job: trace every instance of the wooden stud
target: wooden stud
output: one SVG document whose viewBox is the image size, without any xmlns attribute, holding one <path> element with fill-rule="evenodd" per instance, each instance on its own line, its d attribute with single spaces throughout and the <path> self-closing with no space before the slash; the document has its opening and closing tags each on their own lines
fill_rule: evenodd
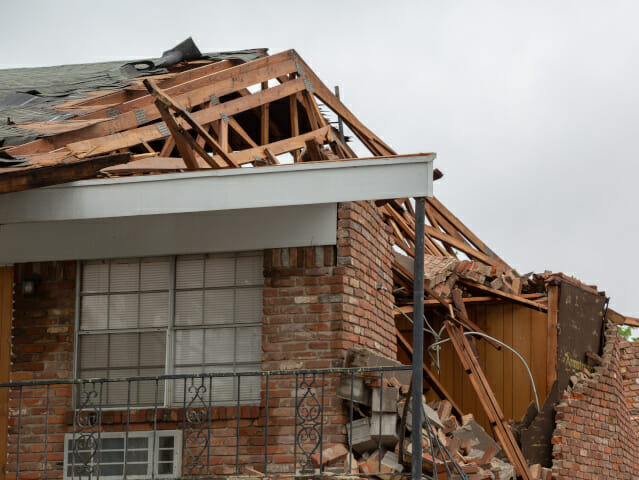
<svg viewBox="0 0 639 480">
<path fill-rule="evenodd" d="M 299 124 L 298 107 L 297 96 L 293 95 L 289 97 L 289 106 L 291 129 L 291 137 L 295 137 L 299 135 Z M 297 163 L 299 161 L 300 151 L 295 149 L 292 153 L 294 163 Z"/>
<path fill-rule="evenodd" d="M 311 161 L 318 162 L 322 161 L 322 157 L 319 144 L 314 138 L 306 140 L 305 145 L 306 143 L 306 149 L 310 157 Z"/>
<path fill-rule="evenodd" d="M 269 119 L 269 104 L 261 105 L 260 130 L 261 145 L 265 145 L 269 143 L 269 128 L 270 124 Z M 261 87 L 263 92 L 268 89 L 268 82 L 262 82 Z"/>
</svg>

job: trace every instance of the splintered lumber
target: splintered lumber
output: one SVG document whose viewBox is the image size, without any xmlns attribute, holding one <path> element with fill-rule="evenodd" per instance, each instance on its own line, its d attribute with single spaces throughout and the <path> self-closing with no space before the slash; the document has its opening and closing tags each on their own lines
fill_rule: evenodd
<svg viewBox="0 0 639 480">
<path fill-rule="evenodd" d="M 235 162 L 239 164 L 243 164 L 266 159 L 265 147 L 269 149 L 273 155 L 278 155 L 290 152 L 297 149 L 305 147 L 307 139 L 313 139 L 319 143 L 326 142 L 328 132 L 330 127 L 327 126 L 295 137 L 282 140 L 271 143 L 266 146 L 259 146 L 255 148 L 238 151 L 234 152 L 230 155 Z M 274 87 L 268 90 L 273 90 L 278 87 Z"/>
<path fill-rule="evenodd" d="M 223 71 L 218 74 L 199 78 L 195 81 L 179 85 L 165 90 L 165 94 L 173 97 L 181 104 L 193 107 L 210 101 L 211 97 L 219 97 L 230 94 L 255 83 L 266 76 L 272 78 L 279 74 L 295 71 L 295 64 L 289 59 L 280 56 L 278 61 L 273 65 L 273 60 L 266 67 L 260 58 L 254 62 L 260 62 L 261 68 L 253 62 Z M 50 137 L 46 139 L 48 149 L 53 148 L 59 148 L 67 144 L 137 128 L 139 124 L 139 118 L 143 118 L 146 123 L 159 119 L 160 115 L 154 107 L 154 97 L 149 95 L 123 103 L 117 106 L 118 115 L 100 122 L 82 126 L 76 118 L 98 118 L 96 113 L 76 117 L 73 121 L 79 124 L 74 130 Z M 24 155 L 38 153 L 35 149 L 42 141 L 37 140 L 8 150 L 11 155 Z M 108 107 L 101 115 L 107 117 L 106 111 L 114 109 Z M 265 58 L 273 59 L 276 55 Z"/>
<path fill-rule="evenodd" d="M 104 168 L 128 162 L 133 156 L 129 153 L 118 153 L 118 154 L 95 157 L 88 159 L 67 159 L 64 163 L 40 166 L 26 169 L 15 169 L 11 171 L 4 171 L 0 177 L 0 193 L 5 193 L 52 185 L 95 177 L 98 172 Z"/>
<path fill-rule="evenodd" d="M 110 174 L 124 174 L 150 172 L 174 172 L 188 169 L 183 158 L 173 157 L 163 157 L 155 156 L 139 160 L 135 160 L 128 163 L 113 166 L 102 169 L 102 172 Z M 207 168 L 208 165 L 199 164 L 199 168 Z"/>
<path fill-rule="evenodd" d="M 507 299 L 514 302 L 527 307 L 546 312 L 548 311 L 548 307 L 540 303 L 530 300 L 519 295 L 515 295 L 488 287 L 482 284 L 461 278 L 459 281 L 468 286 L 474 288 L 501 298 Z"/>
<path fill-rule="evenodd" d="M 193 119 L 201 125 L 206 125 L 220 119 L 223 115 L 230 116 L 255 108 L 265 103 L 269 103 L 279 99 L 287 97 L 305 88 L 304 82 L 298 79 L 243 97 L 197 111 L 192 114 Z M 143 140 L 147 142 L 169 136 L 162 132 L 161 124 L 153 124 L 115 134 L 88 140 L 72 143 L 66 146 L 72 152 L 96 155 L 117 149 L 140 145 Z M 179 123 L 184 129 L 191 129 L 185 119 L 179 119 Z"/>
<path fill-rule="evenodd" d="M 528 466 L 496 399 L 480 365 L 474 355 L 467 339 L 461 330 L 447 320 L 445 326 L 458 357 L 485 411 L 498 441 L 519 475 L 526 480 L 532 480 Z"/>
<path fill-rule="evenodd" d="M 509 268 L 508 265 L 489 248 L 469 229 L 435 197 L 427 197 L 426 202 L 430 205 L 438 212 L 472 244 L 476 248 L 483 253 L 494 259 L 503 265 Z"/>
<path fill-rule="evenodd" d="M 178 126 L 173 121 L 173 128 L 167 122 L 168 117 L 166 114 L 169 108 L 175 111 L 177 115 L 184 119 L 192 129 L 206 141 L 216 154 L 220 156 L 229 167 L 239 167 L 228 155 L 226 149 L 215 141 L 210 135 L 187 110 L 164 93 L 149 79 L 145 79 L 143 83 L 156 100 L 156 105 L 160 111 L 165 122 L 171 131 L 179 147 L 180 146 L 174 132 L 179 132 L 182 137 L 184 133 L 177 130 Z M 205 152 L 205 160 L 212 166 L 217 166 Z M 223 122 L 225 128 L 227 122 Z"/>
<path fill-rule="evenodd" d="M 335 95 L 316 75 L 293 49 L 289 55 L 299 64 L 298 69 L 298 74 L 308 80 L 313 87 L 315 95 L 329 108 L 335 112 L 349 127 L 351 130 L 374 155 L 382 156 L 389 155 L 396 155 L 395 151 L 387 145 L 357 119 Z"/>
</svg>

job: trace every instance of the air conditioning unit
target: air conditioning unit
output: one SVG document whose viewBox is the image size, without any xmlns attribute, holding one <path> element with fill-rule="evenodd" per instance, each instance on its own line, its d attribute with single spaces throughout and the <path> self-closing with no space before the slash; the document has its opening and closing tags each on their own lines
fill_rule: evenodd
<svg viewBox="0 0 639 480">
<path fill-rule="evenodd" d="M 175 430 L 167 431 L 145 432 L 91 432 L 82 432 L 65 435 L 65 447 L 64 480 L 91 477 L 105 479 L 120 479 L 124 477 L 124 466 L 126 462 L 126 478 L 131 480 L 148 478 L 169 479 L 181 477 L 182 432 Z"/>
</svg>

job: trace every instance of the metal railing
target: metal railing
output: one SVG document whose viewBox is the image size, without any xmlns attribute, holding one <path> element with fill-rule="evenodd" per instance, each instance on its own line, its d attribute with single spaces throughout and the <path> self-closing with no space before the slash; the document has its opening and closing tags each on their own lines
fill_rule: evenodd
<svg viewBox="0 0 639 480">
<path fill-rule="evenodd" d="M 322 456 L 327 445 L 348 444 L 347 471 L 357 473 L 353 451 L 353 423 L 362 413 L 353 396 L 356 378 L 367 377 L 383 388 L 394 372 L 412 370 L 411 366 L 383 367 L 169 375 L 148 377 L 29 381 L 0 384 L 0 389 L 9 389 L 9 408 L 6 474 L 8 480 L 64 479 L 219 478 L 257 474 L 255 470 L 267 476 L 315 476 L 331 473 L 331 467 Z M 383 415 L 379 415 L 379 435 L 373 435 L 380 451 L 383 446 Z M 346 380 L 351 389 L 347 398 L 337 396 L 338 385 Z M 383 475 L 380 454 L 375 474 Z"/>
</svg>

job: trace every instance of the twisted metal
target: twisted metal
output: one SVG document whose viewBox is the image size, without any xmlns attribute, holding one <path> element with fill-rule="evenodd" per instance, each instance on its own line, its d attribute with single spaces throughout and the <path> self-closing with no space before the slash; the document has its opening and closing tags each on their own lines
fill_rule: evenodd
<svg viewBox="0 0 639 480">
<path fill-rule="evenodd" d="M 322 404 L 318 399 L 316 389 L 320 386 L 315 373 L 310 374 L 302 374 L 300 381 L 300 376 L 296 375 L 295 435 L 295 441 L 296 463 L 298 464 L 300 473 L 312 473 L 315 466 L 312 457 L 315 453 L 321 452 L 322 440 Z"/>
</svg>

